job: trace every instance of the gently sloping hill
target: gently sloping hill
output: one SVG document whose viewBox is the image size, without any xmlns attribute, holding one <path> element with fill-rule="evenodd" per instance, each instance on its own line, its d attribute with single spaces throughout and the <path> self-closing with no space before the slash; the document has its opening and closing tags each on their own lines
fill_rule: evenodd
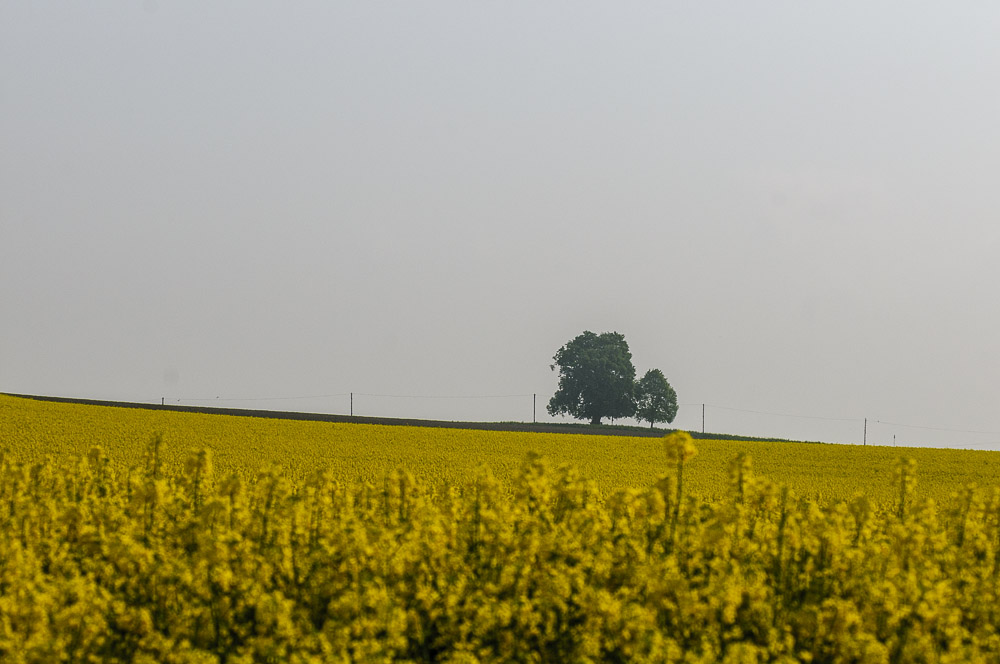
<svg viewBox="0 0 1000 664">
<path fill-rule="evenodd" d="M 607 494 L 618 489 L 648 487 L 670 471 L 660 439 L 614 435 L 568 435 L 542 432 L 508 431 L 259 418 L 236 415 L 46 401 L 0 396 L 0 447 L 24 459 L 86 455 L 92 446 L 100 446 L 125 469 L 141 466 L 145 448 L 155 431 L 164 434 L 166 463 L 180 464 L 192 449 L 211 448 L 219 476 L 235 472 L 250 476 L 269 466 L 282 468 L 292 479 L 300 479 L 323 468 L 347 480 L 381 481 L 387 472 L 399 467 L 436 484 L 463 484 L 486 466 L 502 481 L 510 480 L 530 452 L 545 455 L 554 465 L 571 464 Z M 727 493 L 730 462 L 741 453 L 751 456 L 756 472 L 790 488 L 798 495 L 830 500 L 850 498 L 860 492 L 877 502 L 891 504 L 898 492 L 892 481 L 896 460 L 904 456 L 917 460 L 918 493 L 944 502 L 963 485 L 996 486 L 1000 477 L 1000 452 L 916 449 L 838 445 L 806 445 L 787 442 L 698 440 L 698 454 L 685 469 L 685 483 L 692 496 L 711 501 Z"/>
<path fill-rule="evenodd" d="M 0 393 L 0 395 L 47 402 L 115 407 L 135 409 L 210 414 L 285 420 L 371 424 L 390 426 L 407 426 L 500 431 L 594 435 L 603 435 L 659 438 L 677 429 L 627 425 L 570 423 L 479 422 L 360 416 L 323 413 L 251 409 L 112 401 L 69 397 Z M 689 432 L 692 437 L 698 439 L 756 441 L 779 441 L 784 439 L 735 435 L 731 434 Z M 812 441 L 786 441 L 791 442 L 816 442 Z"/>
</svg>

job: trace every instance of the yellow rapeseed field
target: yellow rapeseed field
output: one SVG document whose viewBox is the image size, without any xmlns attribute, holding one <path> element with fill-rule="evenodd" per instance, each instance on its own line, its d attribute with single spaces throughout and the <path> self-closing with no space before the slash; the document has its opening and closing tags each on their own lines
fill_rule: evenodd
<svg viewBox="0 0 1000 664">
<path fill-rule="evenodd" d="M 1000 503 L 994 454 L 779 443 L 694 442 L 682 431 L 660 439 L 530 434 L 313 423 L 48 403 L 0 396 L 0 661 L 243 664 L 254 662 L 655 662 L 740 664 L 754 662 L 1000 662 Z"/>
<path fill-rule="evenodd" d="M 327 469 L 342 479 L 376 481 L 400 467 L 424 482 L 447 483 L 467 478 L 486 465 L 502 481 L 509 480 L 529 452 L 544 455 L 552 464 L 571 464 L 606 493 L 627 487 L 644 488 L 654 484 L 666 470 L 661 442 L 654 438 L 483 431 L 281 420 L 45 402 L 0 395 L 0 429 L 3 433 L 2 447 L 29 461 L 44 456 L 84 456 L 92 446 L 101 446 L 114 461 L 125 466 L 136 465 L 154 432 L 163 434 L 165 460 L 177 464 L 191 449 L 211 449 L 218 472 L 255 472 L 267 466 L 282 470 L 292 480 L 300 479 L 317 470 Z M 824 500 L 847 499 L 861 492 L 877 503 L 892 502 L 896 493 L 890 482 L 894 465 L 900 457 L 914 458 L 919 469 L 921 495 L 942 501 L 965 485 L 993 486 L 1000 477 L 1000 452 L 769 442 L 700 440 L 698 459 L 691 464 L 687 480 L 691 493 L 709 501 L 727 494 L 726 467 L 738 454 L 749 454 L 757 472 L 803 496 L 813 496 Z"/>
</svg>

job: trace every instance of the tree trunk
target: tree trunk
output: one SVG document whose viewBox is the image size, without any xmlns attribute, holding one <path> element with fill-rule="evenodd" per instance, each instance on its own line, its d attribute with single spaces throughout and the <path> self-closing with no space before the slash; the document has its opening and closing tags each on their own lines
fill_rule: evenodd
<svg viewBox="0 0 1000 664">
<path fill-rule="evenodd" d="M 601 417 L 599 416 L 594 416 L 591 421 L 591 425 L 600 425 L 601 423 Z"/>
</svg>

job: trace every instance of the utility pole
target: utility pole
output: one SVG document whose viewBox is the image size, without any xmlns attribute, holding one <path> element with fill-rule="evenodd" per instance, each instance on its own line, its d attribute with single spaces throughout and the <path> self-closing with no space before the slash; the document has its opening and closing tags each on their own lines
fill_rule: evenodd
<svg viewBox="0 0 1000 664">
<path fill-rule="evenodd" d="M 704 435 L 705 431 L 705 405 L 703 402 L 702 413 L 702 432 Z"/>
<path fill-rule="evenodd" d="M 865 445 L 866 447 L 867 431 L 867 418 L 865 418 L 864 423 L 864 434 L 863 445 Z"/>
<path fill-rule="evenodd" d="M 536 405 L 537 393 L 533 393 L 533 423 L 536 423 Z"/>
<path fill-rule="evenodd" d="M 350 415 L 353 416 L 353 392 L 351 392 L 350 395 Z"/>
</svg>

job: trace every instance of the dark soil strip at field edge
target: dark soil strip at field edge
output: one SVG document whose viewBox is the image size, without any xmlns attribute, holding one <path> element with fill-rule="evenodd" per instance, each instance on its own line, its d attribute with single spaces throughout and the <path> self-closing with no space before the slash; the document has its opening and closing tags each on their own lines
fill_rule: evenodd
<svg viewBox="0 0 1000 664">
<path fill-rule="evenodd" d="M 469 422 L 341 415 L 333 414 L 194 406 L 111 401 L 77 398 L 1 393 L 7 396 L 52 402 L 139 409 L 291 420 L 423 427 L 520 432 L 647 437 L 662 437 L 674 429 L 647 428 L 631 426 L 578 424 L 572 423 Z M 777 440 L 773 439 L 710 433 L 690 432 L 693 438 L 739 440 Z"/>
</svg>

